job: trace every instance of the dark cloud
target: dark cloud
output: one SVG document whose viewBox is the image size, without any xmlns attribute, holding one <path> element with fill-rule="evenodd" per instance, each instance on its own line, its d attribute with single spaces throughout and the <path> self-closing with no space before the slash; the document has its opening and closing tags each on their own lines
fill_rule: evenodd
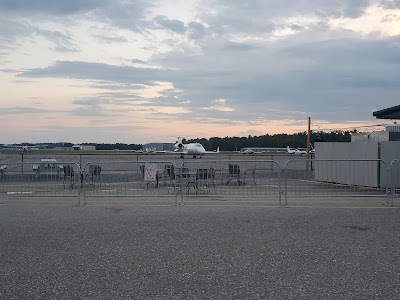
<svg viewBox="0 0 400 300">
<path fill-rule="evenodd" d="M 187 30 L 191 39 L 197 40 L 200 39 L 204 37 L 206 33 L 206 30 L 203 24 L 198 22 L 191 22 L 186 26 L 188 27 Z"/>
<path fill-rule="evenodd" d="M 133 1 L 115 0 L 80 0 L 58 1 L 37 0 L 33 1 L 27 0 L 16 1 L 10 0 L 0 0 L 0 17 L 7 18 L 15 18 L 40 21 L 44 19 L 51 19 L 56 22 L 63 24 L 67 26 L 79 19 L 91 20 L 109 24 L 113 26 L 129 29 L 135 31 L 141 31 L 142 25 L 146 24 L 145 17 L 147 12 L 155 6 L 155 1 L 149 0 L 137 0 Z"/>
<path fill-rule="evenodd" d="M 303 1 L 281 0 L 268 0 L 270 1 L 259 0 L 247 1 L 235 0 L 227 2 L 218 0 L 204 0 L 199 10 L 199 15 L 204 22 L 210 25 L 209 31 L 220 35 L 241 33 L 254 35 L 260 33 L 267 33 L 272 32 L 277 28 L 276 19 L 296 16 L 300 16 L 305 17 L 309 16 L 313 17 L 317 16 L 323 19 L 348 17 L 353 18 L 359 17 L 370 4 L 376 2 L 372 0 L 358 0 L 354 1 L 340 0 L 315 0 Z M 211 7 L 213 11 L 213 14 L 208 13 Z M 301 29 L 298 26 L 296 30 Z"/>
<path fill-rule="evenodd" d="M 129 61 L 133 62 L 131 63 L 143 64 L 147 64 L 147 62 L 139 59 L 133 59 Z"/>
<path fill-rule="evenodd" d="M 33 107 L 23 107 L 17 106 L 15 107 L 10 107 L 0 108 L 0 115 L 10 115 L 29 114 L 36 114 L 52 112 L 53 111 L 41 109 Z"/>
<path fill-rule="evenodd" d="M 184 33 L 186 29 L 185 27 L 185 23 L 181 21 L 177 20 L 171 20 L 164 16 L 156 16 L 158 17 L 154 18 L 154 22 L 158 25 L 166 29 L 179 33 Z"/>
<path fill-rule="evenodd" d="M 0 18 L 0 48 L 6 49 L 8 54 L 13 51 L 13 47 L 17 46 L 21 43 L 20 39 L 34 39 L 40 36 L 48 40 L 54 46 L 53 49 L 58 52 L 77 52 L 76 45 L 75 45 L 71 36 L 57 31 L 42 29 L 36 26 L 33 26 L 23 21 L 19 21 L 9 20 L 4 18 Z"/>
<path fill-rule="evenodd" d="M 156 29 L 160 29 L 169 30 L 176 33 L 183 34 L 187 34 L 188 37 L 194 40 L 198 40 L 203 38 L 206 34 L 206 30 L 203 24 L 198 22 L 190 22 L 186 24 L 179 20 L 174 19 L 170 19 L 164 16 L 156 16 L 153 20 Z"/>
<path fill-rule="evenodd" d="M 385 0 L 380 2 L 383 7 L 391 9 L 400 8 L 400 0 Z"/>
<path fill-rule="evenodd" d="M 27 0 L 20 0 L 16 1 L 12 0 L 0 0 L 0 9 L 3 13 L 10 14 L 29 14 L 29 15 L 37 13 L 50 13 L 63 15 L 66 14 L 71 14 L 93 10 L 97 7 L 101 6 L 105 4 L 110 1 L 102 0 L 80 0 L 58 1 L 37 0 L 33 1 Z"/>
<path fill-rule="evenodd" d="M 140 68 L 125 66 L 110 65 L 101 63 L 95 63 L 76 61 L 57 61 L 51 66 L 44 68 L 38 68 L 25 71 L 18 74 L 17 77 L 24 77 L 37 78 L 46 77 L 69 78 L 112 81 L 124 83 L 131 83 L 140 84 L 149 83 L 158 80 L 162 80 L 166 78 L 166 71 L 157 69 L 144 68 Z"/>
</svg>

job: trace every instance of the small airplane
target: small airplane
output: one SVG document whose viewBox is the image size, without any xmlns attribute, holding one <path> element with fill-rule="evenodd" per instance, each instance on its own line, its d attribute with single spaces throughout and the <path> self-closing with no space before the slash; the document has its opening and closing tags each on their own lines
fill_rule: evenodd
<svg viewBox="0 0 400 300">
<path fill-rule="evenodd" d="M 265 151 L 255 151 L 252 149 L 248 148 L 242 151 L 240 151 L 240 153 L 245 154 L 250 154 L 248 155 L 254 154 L 258 154 L 265 153 Z"/>
<path fill-rule="evenodd" d="M 294 149 L 290 149 L 289 145 L 288 147 L 287 145 L 287 153 L 289 153 L 291 155 L 303 155 L 307 154 L 307 151 L 306 150 Z"/>
<path fill-rule="evenodd" d="M 250 149 L 245 149 L 245 150 L 240 152 L 240 153 L 245 154 L 254 154 L 255 153 L 254 150 Z"/>
<path fill-rule="evenodd" d="M 288 147 L 287 145 L 287 153 L 289 153 L 291 155 L 305 155 L 307 154 L 307 150 L 299 149 L 290 149 L 289 145 Z M 315 151 L 314 147 L 310 144 L 309 153 L 311 154 L 315 153 Z"/>
<path fill-rule="evenodd" d="M 157 151 L 155 147 L 148 147 L 144 149 L 143 152 L 148 154 L 152 154 L 157 153 Z"/>
<path fill-rule="evenodd" d="M 178 137 L 178 141 L 175 143 L 174 148 L 174 152 L 176 152 L 180 153 L 180 158 L 183 158 L 184 155 L 192 155 L 194 159 L 198 156 L 200 157 L 205 154 L 212 154 L 219 153 L 219 147 L 214 151 L 206 151 L 204 147 L 199 143 L 192 143 L 184 144 L 181 139 L 182 138 Z"/>
</svg>

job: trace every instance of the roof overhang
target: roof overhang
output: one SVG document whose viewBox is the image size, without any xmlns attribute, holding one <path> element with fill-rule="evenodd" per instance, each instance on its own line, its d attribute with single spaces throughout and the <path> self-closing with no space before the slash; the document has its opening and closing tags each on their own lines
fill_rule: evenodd
<svg viewBox="0 0 400 300">
<path fill-rule="evenodd" d="M 400 105 L 396 106 L 373 112 L 373 116 L 374 116 L 378 119 L 400 119 Z"/>
</svg>

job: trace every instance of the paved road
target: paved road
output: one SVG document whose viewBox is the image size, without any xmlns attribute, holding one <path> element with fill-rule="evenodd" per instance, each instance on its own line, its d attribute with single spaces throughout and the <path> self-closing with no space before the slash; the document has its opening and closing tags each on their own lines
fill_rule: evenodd
<svg viewBox="0 0 400 300">
<path fill-rule="evenodd" d="M 305 208 L 243 207 L 173 207 L 167 206 L 139 207 L 112 205 L 82 207 L 28 204 L 2 204 L 0 210 L 0 299 L 397 299 L 400 292 L 400 257 L 399 253 L 400 221 L 398 208 Z"/>
</svg>

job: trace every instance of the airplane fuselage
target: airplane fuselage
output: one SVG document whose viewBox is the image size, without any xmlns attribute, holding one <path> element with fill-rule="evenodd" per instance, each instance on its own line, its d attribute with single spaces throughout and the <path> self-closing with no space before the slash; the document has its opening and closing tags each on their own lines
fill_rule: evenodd
<svg viewBox="0 0 400 300">
<path fill-rule="evenodd" d="M 173 151 L 180 153 L 180 157 L 183 158 L 184 155 L 192 155 L 194 159 L 198 156 L 200 157 L 205 154 L 210 153 L 219 153 L 219 147 L 214 151 L 207 151 L 202 144 L 198 143 L 194 143 L 184 144 L 180 138 L 178 138 L 178 140 L 174 146 L 175 150 Z"/>
<path fill-rule="evenodd" d="M 192 157 L 200 156 L 206 153 L 206 151 L 204 147 L 199 143 L 192 143 L 188 144 L 185 144 L 180 147 L 178 147 L 176 148 L 176 152 L 180 152 L 182 157 L 183 154 L 192 155 L 194 156 Z"/>
</svg>

